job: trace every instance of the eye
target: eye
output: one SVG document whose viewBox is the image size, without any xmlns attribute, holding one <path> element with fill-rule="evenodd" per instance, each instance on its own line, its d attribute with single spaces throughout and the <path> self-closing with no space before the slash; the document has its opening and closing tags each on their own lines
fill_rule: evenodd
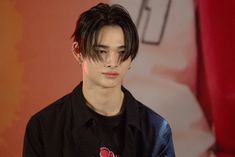
<svg viewBox="0 0 235 157">
<path fill-rule="evenodd" d="M 103 54 L 107 53 L 107 51 L 103 50 L 97 50 L 98 53 Z"/>
<path fill-rule="evenodd" d="M 125 54 L 125 50 L 121 51 L 118 52 L 122 55 Z"/>
</svg>

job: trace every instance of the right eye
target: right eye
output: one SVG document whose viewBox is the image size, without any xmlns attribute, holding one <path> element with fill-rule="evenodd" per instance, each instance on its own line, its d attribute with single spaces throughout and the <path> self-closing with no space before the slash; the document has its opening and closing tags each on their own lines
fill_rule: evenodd
<svg viewBox="0 0 235 157">
<path fill-rule="evenodd" d="M 103 54 L 107 53 L 107 51 L 102 49 L 95 49 L 96 53 Z"/>
<path fill-rule="evenodd" d="M 107 51 L 103 50 L 97 50 L 99 51 L 97 52 L 102 54 L 103 53 L 107 53 Z"/>
</svg>

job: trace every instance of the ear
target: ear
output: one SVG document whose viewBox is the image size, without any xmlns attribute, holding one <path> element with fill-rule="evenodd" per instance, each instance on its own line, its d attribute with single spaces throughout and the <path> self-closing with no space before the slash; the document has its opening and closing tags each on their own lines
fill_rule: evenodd
<svg viewBox="0 0 235 157">
<path fill-rule="evenodd" d="M 83 60 L 82 54 L 81 53 L 79 49 L 79 45 L 78 42 L 73 42 L 72 45 L 72 52 L 75 58 L 79 64 L 82 64 Z"/>
</svg>

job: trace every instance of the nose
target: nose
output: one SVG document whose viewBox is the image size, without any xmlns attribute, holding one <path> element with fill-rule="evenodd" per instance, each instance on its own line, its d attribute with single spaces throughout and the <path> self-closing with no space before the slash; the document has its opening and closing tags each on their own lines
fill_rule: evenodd
<svg viewBox="0 0 235 157">
<path fill-rule="evenodd" d="M 116 52 L 109 52 L 107 55 L 105 62 L 105 67 L 114 68 L 118 67 L 119 63 L 120 65 L 119 60 L 119 54 Z"/>
</svg>

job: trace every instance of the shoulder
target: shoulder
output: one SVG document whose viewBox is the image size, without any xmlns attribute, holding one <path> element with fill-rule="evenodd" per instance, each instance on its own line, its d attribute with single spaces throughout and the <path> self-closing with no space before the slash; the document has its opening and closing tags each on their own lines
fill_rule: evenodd
<svg viewBox="0 0 235 157">
<path fill-rule="evenodd" d="M 153 129 L 158 130 L 165 127 L 165 128 L 170 126 L 169 125 L 165 118 L 164 118 L 159 114 L 151 109 L 146 105 L 137 100 L 127 89 L 123 87 L 122 90 L 124 91 L 125 95 L 126 102 L 127 106 L 127 111 L 129 116 L 136 117 L 136 120 L 140 122 L 139 123 L 141 130 L 146 128 L 149 129 L 149 128 Z"/>
<path fill-rule="evenodd" d="M 27 127 L 27 128 L 31 128 L 31 130 L 35 128 L 40 129 L 50 128 L 55 126 L 62 122 L 66 115 L 70 113 L 67 112 L 70 112 L 71 94 L 67 94 L 44 108 L 32 116 L 31 117 L 28 122 Z"/>
<path fill-rule="evenodd" d="M 143 146 L 146 151 L 148 155 L 146 156 L 175 156 L 174 154 L 174 150 L 172 138 L 172 132 L 169 124 L 165 118 L 164 118 L 159 114 L 148 107 L 144 104 L 135 99 L 132 95 L 128 90 L 124 89 L 126 95 L 127 101 L 127 115 L 130 119 L 132 124 L 138 128 L 138 131 L 140 139 L 142 140 Z"/>
<path fill-rule="evenodd" d="M 163 130 L 169 130 L 170 128 L 168 121 L 158 113 L 154 111 L 142 103 L 138 101 L 137 100 L 138 104 L 137 102 L 138 105 L 140 118 L 143 126 L 148 125 L 147 127 L 149 128 L 149 127 L 160 133 L 162 129 Z"/>
<path fill-rule="evenodd" d="M 141 131 L 147 146 L 149 146 L 151 154 L 153 154 L 150 156 L 174 156 L 174 148 L 172 138 L 172 133 L 171 128 L 167 120 L 157 113 L 153 111 L 153 110 L 146 106 L 141 103 L 138 103 L 138 104 L 140 108 L 141 115 L 140 119 L 141 123 Z"/>
</svg>

